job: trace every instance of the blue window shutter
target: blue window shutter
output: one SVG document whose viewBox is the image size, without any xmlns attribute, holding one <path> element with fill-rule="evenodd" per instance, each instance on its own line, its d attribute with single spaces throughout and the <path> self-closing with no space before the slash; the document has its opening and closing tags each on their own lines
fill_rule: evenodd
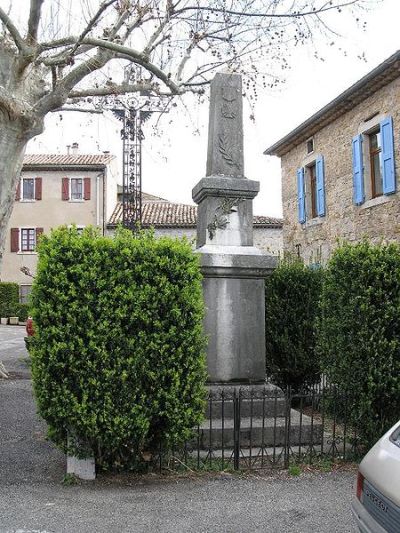
<svg viewBox="0 0 400 533">
<path fill-rule="evenodd" d="M 355 205 L 360 205 L 365 201 L 364 188 L 363 161 L 362 152 L 362 136 L 361 134 L 354 137 L 352 141 L 353 167 L 353 197 Z"/>
<path fill-rule="evenodd" d="M 297 179 L 298 201 L 298 218 L 300 223 L 304 223 L 306 221 L 305 202 L 305 191 L 304 172 L 304 168 L 299 168 L 297 171 Z"/>
<path fill-rule="evenodd" d="M 317 205 L 317 213 L 319 217 L 323 217 L 326 213 L 325 206 L 325 196 L 324 161 L 323 156 L 318 156 L 316 162 L 316 171 Z"/>
<path fill-rule="evenodd" d="M 395 169 L 394 148 L 393 125 L 392 117 L 388 117 L 380 122 L 382 151 L 381 155 L 382 157 L 381 161 L 383 181 L 383 190 L 384 194 L 393 194 L 396 190 Z"/>
</svg>

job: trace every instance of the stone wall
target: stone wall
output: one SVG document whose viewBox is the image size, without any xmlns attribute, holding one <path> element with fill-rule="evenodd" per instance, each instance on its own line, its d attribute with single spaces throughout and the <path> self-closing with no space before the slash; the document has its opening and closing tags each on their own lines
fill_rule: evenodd
<svg viewBox="0 0 400 533">
<path fill-rule="evenodd" d="M 368 199 L 368 186 L 366 186 L 366 201 L 360 206 L 353 205 L 352 140 L 355 135 L 371 130 L 385 116 L 391 115 L 393 119 L 397 185 L 397 191 L 400 186 L 399 172 L 400 160 L 399 148 L 400 140 L 400 79 L 396 79 L 316 133 L 314 137 L 314 153 L 307 155 L 306 142 L 299 144 L 282 157 L 282 188 L 284 223 L 283 230 L 284 249 L 295 253 L 299 252 L 306 262 L 326 261 L 339 239 L 358 241 L 366 238 L 375 242 L 400 240 L 400 210 L 399 193 L 372 199 Z M 326 216 L 309 220 L 304 224 L 298 223 L 297 188 L 296 170 L 309 164 L 319 155 L 323 155 L 325 163 L 325 184 Z M 366 182 L 370 179 L 369 168 L 364 168 Z"/>
<path fill-rule="evenodd" d="M 283 244 L 282 228 L 254 227 L 254 245 L 265 253 L 269 253 L 274 255 L 278 255 L 281 253 Z M 155 236 L 160 237 L 166 235 L 168 236 L 181 238 L 184 236 L 194 243 L 195 248 L 196 232 L 196 227 L 191 228 L 155 228 Z M 113 235 L 114 231 L 113 229 L 108 229 L 107 234 L 109 235 Z"/>
</svg>

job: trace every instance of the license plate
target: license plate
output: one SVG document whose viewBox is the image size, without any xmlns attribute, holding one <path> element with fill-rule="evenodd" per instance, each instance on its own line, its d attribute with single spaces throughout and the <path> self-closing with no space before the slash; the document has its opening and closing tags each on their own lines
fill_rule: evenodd
<svg viewBox="0 0 400 533">
<path fill-rule="evenodd" d="M 366 487 L 364 491 L 365 496 L 369 499 L 371 503 L 381 511 L 387 513 L 388 511 L 388 506 L 382 500 L 367 487 Z"/>
</svg>

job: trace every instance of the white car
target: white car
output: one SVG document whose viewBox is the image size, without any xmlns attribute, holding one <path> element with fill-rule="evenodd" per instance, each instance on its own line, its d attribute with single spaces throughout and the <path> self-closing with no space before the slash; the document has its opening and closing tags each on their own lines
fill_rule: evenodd
<svg viewBox="0 0 400 533">
<path fill-rule="evenodd" d="M 363 533 L 400 533 L 400 421 L 388 431 L 372 448 L 360 463 L 356 487 L 356 496 L 352 503 L 352 511 L 357 523 L 359 530 Z"/>
</svg>

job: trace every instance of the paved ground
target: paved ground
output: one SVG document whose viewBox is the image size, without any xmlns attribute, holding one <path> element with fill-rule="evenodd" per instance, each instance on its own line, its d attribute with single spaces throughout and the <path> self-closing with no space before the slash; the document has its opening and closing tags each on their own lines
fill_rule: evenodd
<svg viewBox="0 0 400 533">
<path fill-rule="evenodd" d="M 28 354 L 25 348 L 24 340 L 23 339 L 26 334 L 25 330 L 25 326 L 8 326 L 0 325 L 0 362 L 1 360 L 9 372 L 16 373 L 20 376 L 27 377 L 29 376 L 29 369 L 27 365 L 27 360 Z"/>
<path fill-rule="evenodd" d="M 8 369 L 18 373 L 15 379 L 0 381 L 0 533 L 30 533 L 175 532 L 235 532 L 345 533 L 354 531 L 350 510 L 350 503 L 353 492 L 354 472 L 303 475 L 297 478 L 290 478 L 283 472 L 270 477 L 264 475 L 234 476 L 226 474 L 187 478 L 150 476 L 139 478 L 128 476 L 110 478 L 100 477 L 96 482 L 66 487 L 61 484 L 65 469 L 65 458 L 45 440 L 45 426 L 36 416 L 23 341 L 24 328 L 0 326 L 0 358 Z"/>
</svg>

